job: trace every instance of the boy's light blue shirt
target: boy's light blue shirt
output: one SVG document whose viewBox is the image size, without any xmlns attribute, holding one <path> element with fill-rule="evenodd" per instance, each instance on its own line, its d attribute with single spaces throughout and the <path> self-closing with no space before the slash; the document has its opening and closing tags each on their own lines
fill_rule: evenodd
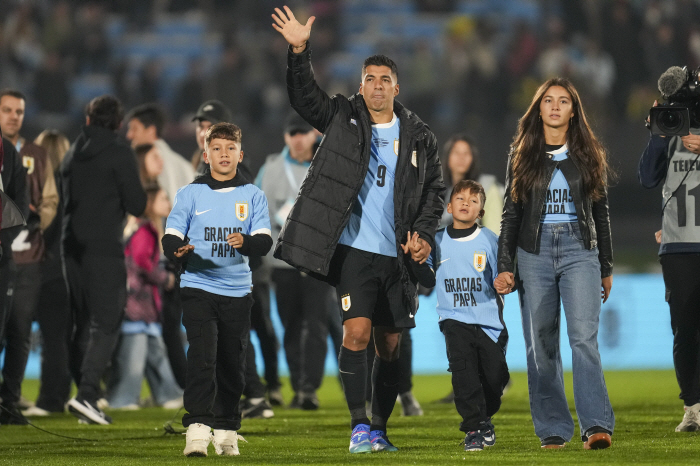
<svg viewBox="0 0 700 466">
<path fill-rule="evenodd" d="M 397 248 L 395 234 L 394 211 L 394 194 L 395 172 L 399 151 L 400 122 L 395 113 L 391 122 L 383 124 L 372 124 L 372 140 L 369 167 L 349 220 L 340 238 L 339 243 L 361 250 L 392 257 L 397 257 Z"/>
<path fill-rule="evenodd" d="M 182 239 L 189 238 L 189 243 L 196 248 L 188 254 L 186 268 L 181 277 L 181 287 L 197 288 L 218 295 L 234 297 L 243 297 L 251 292 L 252 283 L 249 259 L 227 244 L 226 238 L 230 233 L 238 232 L 249 235 L 264 234 L 270 235 L 270 222 L 266 197 L 260 189 L 251 184 L 214 190 L 205 184 L 189 184 L 177 192 L 172 210 L 167 220 L 165 233 L 177 236 Z"/>
<path fill-rule="evenodd" d="M 577 216 L 573 198 L 569 185 L 564 175 L 559 168 L 555 168 L 554 172 L 547 192 L 542 214 L 542 223 L 564 223 L 577 221 Z M 562 161 L 568 157 L 568 146 L 565 144 L 557 150 L 549 152 L 552 156 L 552 160 L 557 161 Z"/>
<path fill-rule="evenodd" d="M 438 230 L 435 239 L 436 246 L 427 262 L 436 274 L 437 311 L 440 321 L 450 319 L 469 324 L 479 325 L 493 341 L 497 342 L 504 325 L 502 318 L 503 299 L 492 286 L 497 274 L 497 259 L 498 237 L 487 228 L 481 227 L 470 235 L 462 238 L 451 238 L 445 229 Z"/>
</svg>

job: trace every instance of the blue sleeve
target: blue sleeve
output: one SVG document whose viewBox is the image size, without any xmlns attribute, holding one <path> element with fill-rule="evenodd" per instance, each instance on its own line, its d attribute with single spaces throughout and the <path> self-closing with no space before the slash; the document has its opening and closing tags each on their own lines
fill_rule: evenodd
<svg viewBox="0 0 700 466">
<path fill-rule="evenodd" d="M 266 234 L 271 236 L 271 229 L 268 204 L 265 194 L 257 188 L 252 198 L 252 216 L 249 233 L 250 235 L 261 234 Z"/>
<path fill-rule="evenodd" d="M 192 217 L 193 199 L 189 192 L 188 185 L 178 190 L 175 197 L 172 209 L 167 219 L 165 234 L 171 234 L 182 239 L 188 235 L 190 221 Z"/>
<path fill-rule="evenodd" d="M 639 162 L 638 172 L 639 182 L 646 188 L 653 188 L 659 185 L 666 177 L 668 166 L 668 160 L 667 155 L 670 138 L 652 134 Z"/>
</svg>

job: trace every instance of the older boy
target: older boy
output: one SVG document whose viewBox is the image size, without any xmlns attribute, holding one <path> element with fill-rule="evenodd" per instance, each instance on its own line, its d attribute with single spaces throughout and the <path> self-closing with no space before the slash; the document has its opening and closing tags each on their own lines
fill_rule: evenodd
<svg viewBox="0 0 700 466">
<path fill-rule="evenodd" d="M 183 262 L 184 271 L 181 277 L 183 320 L 189 343 L 184 407 L 188 412 L 183 418 L 183 425 L 187 427 L 185 456 L 206 456 L 208 444 L 213 440 L 217 455 L 239 455 L 237 431 L 240 427 L 241 418 L 238 405 L 244 386 L 247 348 L 249 339 L 252 283 L 248 256 L 264 256 L 272 246 L 267 200 L 262 192 L 237 172 L 238 163 L 242 160 L 240 129 L 234 124 L 218 123 L 206 132 L 204 159 L 210 166 L 209 171 L 178 191 L 173 208 L 168 218 L 163 243 L 164 252 L 169 258 Z"/>
<path fill-rule="evenodd" d="M 496 262 L 497 236 L 487 228 L 479 227 L 475 221 L 484 215 L 485 194 L 483 188 L 478 182 L 463 179 L 454 186 L 447 209 L 453 217 L 453 224 L 437 232 L 435 241 L 436 246 L 425 265 L 412 264 L 423 286 L 436 286 L 438 300 L 437 307 L 440 328 L 445 337 L 456 407 L 463 420 L 459 429 L 465 433 L 464 450 L 477 452 L 495 444 L 495 433 L 491 418 L 500 407 L 503 390 L 509 379 L 509 375 L 505 357 L 508 335 L 502 316 L 503 301 L 494 288 L 493 282 L 497 274 Z M 414 235 L 404 247 L 406 252 L 415 245 L 418 236 Z"/>
</svg>

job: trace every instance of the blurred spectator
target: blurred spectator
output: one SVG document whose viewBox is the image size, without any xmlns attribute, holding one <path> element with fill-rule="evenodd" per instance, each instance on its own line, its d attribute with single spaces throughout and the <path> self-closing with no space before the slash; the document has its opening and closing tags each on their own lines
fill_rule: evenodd
<svg viewBox="0 0 700 466">
<path fill-rule="evenodd" d="M 70 3 L 66 0 L 60 0 L 54 4 L 42 29 L 42 44 L 46 53 L 55 52 L 64 55 L 70 52 L 70 47 L 73 39 L 74 29 L 74 23 Z"/>
<path fill-rule="evenodd" d="M 36 405 L 23 413 L 28 416 L 46 415 L 52 412 L 63 412 L 69 398 L 72 379 L 69 366 L 69 351 L 73 322 L 70 310 L 66 285 L 63 274 L 63 263 L 60 251 L 60 246 L 63 206 L 60 198 L 57 213 L 50 225 L 44 231 L 44 239 L 46 247 L 46 258 L 41 265 L 41 285 L 36 317 L 42 335 L 40 387 Z M 60 166 L 70 144 L 67 138 L 56 130 L 45 130 L 36 138 L 35 143 L 46 150 L 48 161 L 54 172 L 47 172 L 47 185 L 49 176 L 58 184 L 60 177 Z"/>
<path fill-rule="evenodd" d="M 86 108 L 86 124 L 66 155 L 61 167 L 61 179 L 63 203 L 63 234 L 62 238 L 66 277 L 75 321 L 71 367 L 78 386 L 77 396 L 68 402 L 68 409 L 73 415 L 90 423 L 111 424 L 111 419 L 96 405 L 101 393 L 100 380 L 110 361 L 119 336 L 119 331 L 126 301 L 126 274 L 122 241 L 122 226 L 126 212 L 139 217 L 146 207 L 146 195 L 141 186 L 133 151 L 115 134 L 123 119 L 123 112 L 120 102 L 113 97 L 105 95 L 93 99 Z"/>
<path fill-rule="evenodd" d="M 228 107 L 222 102 L 218 100 L 207 100 L 200 105 L 193 119 L 197 124 L 195 131 L 196 142 L 198 147 L 192 157 L 192 165 L 198 174 L 202 174 L 207 170 L 207 165 L 204 161 L 202 155 L 204 148 L 205 136 L 207 131 L 211 126 L 220 122 L 232 122 L 232 114 Z"/>
<path fill-rule="evenodd" d="M 139 175 L 143 186 L 145 186 L 149 184 L 156 183 L 158 178 L 162 173 L 163 169 L 163 160 L 157 148 L 152 144 L 145 143 L 147 144 L 140 144 L 134 148 L 139 168 Z"/>
<path fill-rule="evenodd" d="M 47 54 L 45 59 L 41 67 L 36 73 L 34 79 L 34 94 L 39 111 L 56 114 L 63 114 L 68 110 L 71 97 L 68 77 L 62 68 L 62 63 L 59 53 L 54 51 Z"/>
<path fill-rule="evenodd" d="M 168 194 L 169 199 L 173 200 L 178 189 L 194 180 L 194 171 L 189 163 L 179 154 L 173 151 L 167 143 L 161 137 L 165 123 L 165 114 L 158 105 L 150 103 L 136 107 L 130 111 L 127 117 L 128 129 L 126 136 L 131 143 L 133 147 L 143 144 L 153 144 L 157 149 L 163 161 L 163 168 L 161 173 L 158 177 L 158 182 Z"/>
<path fill-rule="evenodd" d="M 190 112 L 205 99 L 204 78 L 204 61 L 200 59 L 190 61 L 188 68 L 188 74 L 181 84 L 178 91 L 174 113 L 177 120 L 185 113 Z"/>
<path fill-rule="evenodd" d="M 22 72 L 36 70 L 42 62 L 44 53 L 39 36 L 40 28 L 35 13 L 33 5 L 29 2 L 23 2 L 9 15 L 5 21 L 3 31 L 3 39 L 10 54 L 10 61 Z"/>
<path fill-rule="evenodd" d="M 103 73 L 108 71 L 110 52 L 105 32 L 105 14 L 102 3 L 97 2 L 88 2 L 78 9 L 76 21 L 75 47 L 78 61 L 77 65 L 78 69 L 81 73 Z"/>
</svg>

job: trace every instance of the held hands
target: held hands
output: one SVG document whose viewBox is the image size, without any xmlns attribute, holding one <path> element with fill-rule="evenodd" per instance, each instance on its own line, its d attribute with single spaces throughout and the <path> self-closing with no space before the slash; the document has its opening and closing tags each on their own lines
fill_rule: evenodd
<svg viewBox="0 0 700 466">
<path fill-rule="evenodd" d="M 278 8 L 275 8 L 276 14 L 271 15 L 276 24 L 272 24 L 273 28 L 283 35 L 285 39 L 293 48 L 295 53 L 299 53 L 303 51 L 310 36 L 311 26 L 315 20 L 315 16 L 311 16 L 305 26 L 299 23 L 290 9 L 286 6 L 284 6 L 285 13 Z"/>
<path fill-rule="evenodd" d="M 662 230 L 657 230 L 659 231 L 655 232 L 655 236 L 656 242 L 657 244 L 661 244 L 662 240 Z"/>
<path fill-rule="evenodd" d="M 429 256 L 433 248 L 426 242 L 420 238 L 418 233 L 414 232 L 412 236 L 410 232 L 407 232 L 407 242 L 401 245 L 404 254 L 411 254 L 411 259 L 421 264 L 425 263 Z"/>
<path fill-rule="evenodd" d="M 513 273 L 509 272 L 500 272 L 494 281 L 494 287 L 499 294 L 508 294 L 512 292 L 515 283 Z"/>
<path fill-rule="evenodd" d="M 232 247 L 237 249 L 241 247 L 243 245 L 244 239 L 241 233 L 231 233 L 226 238 L 228 245 Z"/>
<path fill-rule="evenodd" d="M 611 274 L 610 276 L 603 278 L 602 279 L 602 286 L 601 297 L 604 303 L 606 302 L 610 294 L 612 286 L 613 281 L 613 277 Z"/>
<path fill-rule="evenodd" d="M 179 248 L 178 249 L 174 254 L 177 258 L 180 258 L 187 254 L 195 249 L 194 245 L 192 245 L 188 244 Z"/>
</svg>

